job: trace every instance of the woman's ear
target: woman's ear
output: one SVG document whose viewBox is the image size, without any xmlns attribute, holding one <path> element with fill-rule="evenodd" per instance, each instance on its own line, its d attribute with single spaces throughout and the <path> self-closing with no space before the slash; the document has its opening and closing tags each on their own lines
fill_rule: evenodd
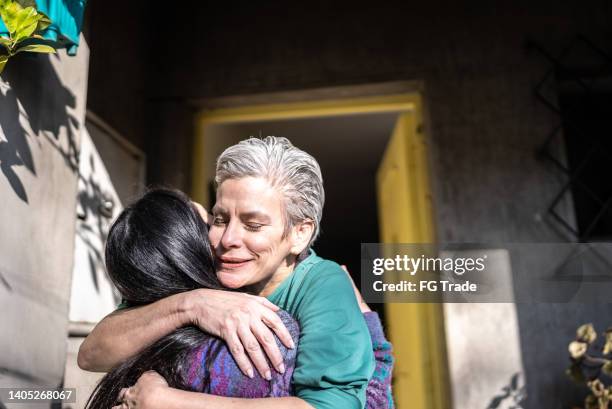
<svg viewBox="0 0 612 409">
<path fill-rule="evenodd" d="M 311 220 L 306 220 L 301 222 L 293 227 L 291 235 L 292 241 L 291 253 L 297 256 L 303 252 L 309 244 L 313 234 L 314 234 L 314 222 Z"/>
</svg>

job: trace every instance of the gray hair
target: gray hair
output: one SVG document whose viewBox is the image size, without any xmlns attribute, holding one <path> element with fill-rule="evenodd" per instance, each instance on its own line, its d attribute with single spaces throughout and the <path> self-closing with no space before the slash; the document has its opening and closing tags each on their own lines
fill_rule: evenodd
<svg viewBox="0 0 612 409">
<path fill-rule="evenodd" d="M 263 177 L 274 187 L 280 191 L 284 198 L 285 224 L 284 234 L 288 234 L 290 228 L 303 221 L 310 220 L 314 222 L 314 232 L 307 247 L 308 249 L 319 235 L 324 199 L 323 181 L 319 165 L 312 156 L 296 147 L 286 138 L 269 136 L 263 139 L 250 138 L 228 148 L 220 155 L 217 161 L 215 181 L 218 187 L 225 180 L 246 177 Z"/>
</svg>

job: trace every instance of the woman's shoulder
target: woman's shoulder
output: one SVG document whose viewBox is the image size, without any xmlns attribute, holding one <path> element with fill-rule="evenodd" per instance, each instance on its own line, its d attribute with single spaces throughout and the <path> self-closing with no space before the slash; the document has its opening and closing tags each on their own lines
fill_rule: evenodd
<svg viewBox="0 0 612 409">
<path fill-rule="evenodd" d="M 325 306 L 333 307 L 336 302 L 344 302 L 354 296 L 352 286 L 346 274 L 338 264 L 330 260 L 323 259 L 312 252 L 309 256 L 300 263 L 290 277 L 268 298 L 271 301 L 297 318 L 301 323 L 305 313 Z"/>
<path fill-rule="evenodd" d="M 338 310 L 337 306 L 342 305 L 348 307 L 356 303 L 352 285 L 345 271 L 336 263 L 330 260 L 321 259 L 306 272 L 296 292 L 300 294 L 295 297 L 298 301 L 296 311 L 290 311 L 301 321 L 305 313 L 312 312 L 318 313 L 321 309 Z"/>
<path fill-rule="evenodd" d="M 352 294 L 352 287 L 346 274 L 339 264 L 330 260 L 320 258 L 320 260 L 315 264 L 313 264 L 309 271 L 305 274 L 303 282 L 306 287 L 323 287 L 328 289 L 341 290 L 350 290 L 348 294 Z"/>
<path fill-rule="evenodd" d="M 332 260 L 326 259 L 319 256 L 311 250 L 310 254 L 306 259 L 299 263 L 296 271 L 304 283 L 316 283 L 325 278 L 329 278 L 335 276 L 344 276 L 345 274 L 340 265 Z"/>
</svg>

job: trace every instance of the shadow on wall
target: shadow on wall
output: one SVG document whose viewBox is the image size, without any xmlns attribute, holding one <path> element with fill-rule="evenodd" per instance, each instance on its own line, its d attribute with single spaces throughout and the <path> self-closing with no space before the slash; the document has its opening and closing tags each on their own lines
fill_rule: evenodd
<svg viewBox="0 0 612 409">
<path fill-rule="evenodd" d="M 84 187 L 79 189 L 77 198 L 78 202 L 77 216 L 79 220 L 76 233 L 88 249 L 88 257 L 89 269 L 93 285 L 96 291 L 100 294 L 100 288 L 96 265 L 104 266 L 103 250 L 110 227 L 110 222 L 114 219 L 113 214 L 116 204 L 112 196 L 107 190 L 103 189 L 102 183 L 96 177 L 96 159 L 92 153 L 88 157 L 91 173 L 84 175 L 79 172 L 79 182 Z M 100 242 L 95 244 L 95 238 L 92 242 L 94 235 Z M 84 155 L 87 150 L 83 150 Z"/>
<path fill-rule="evenodd" d="M 28 198 L 26 190 L 14 167 L 23 166 L 36 177 L 37 172 L 32 153 L 28 140 L 28 135 L 34 135 L 39 138 L 43 135 L 65 160 L 66 164 L 74 171 L 78 171 L 78 151 L 76 143 L 80 122 L 69 112 L 76 107 L 76 96 L 63 85 L 51 63 L 50 58 L 59 58 L 39 55 L 24 55 L 12 60 L 3 73 L 0 83 L 0 134 L 5 138 L 0 140 L 0 170 L 19 199 L 28 204 Z M 67 140 L 64 144 L 60 139 L 63 126 Z"/>
</svg>

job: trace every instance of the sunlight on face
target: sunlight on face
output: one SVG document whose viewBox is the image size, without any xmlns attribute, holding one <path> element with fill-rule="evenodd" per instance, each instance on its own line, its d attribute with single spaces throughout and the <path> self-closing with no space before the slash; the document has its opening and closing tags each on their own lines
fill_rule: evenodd
<svg viewBox="0 0 612 409">
<path fill-rule="evenodd" d="M 209 233 L 209 238 L 214 249 L 218 267 L 217 275 L 223 285 L 230 288 L 239 288 L 252 285 L 254 292 L 264 295 L 272 291 L 292 269 L 295 261 L 295 255 L 291 254 L 291 234 L 283 238 L 284 226 L 284 212 L 281 194 L 264 178 L 246 177 L 238 179 L 228 179 L 221 184 L 217 191 L 217 200 L 213 210 L 213 218 Z"/>
</svg>

